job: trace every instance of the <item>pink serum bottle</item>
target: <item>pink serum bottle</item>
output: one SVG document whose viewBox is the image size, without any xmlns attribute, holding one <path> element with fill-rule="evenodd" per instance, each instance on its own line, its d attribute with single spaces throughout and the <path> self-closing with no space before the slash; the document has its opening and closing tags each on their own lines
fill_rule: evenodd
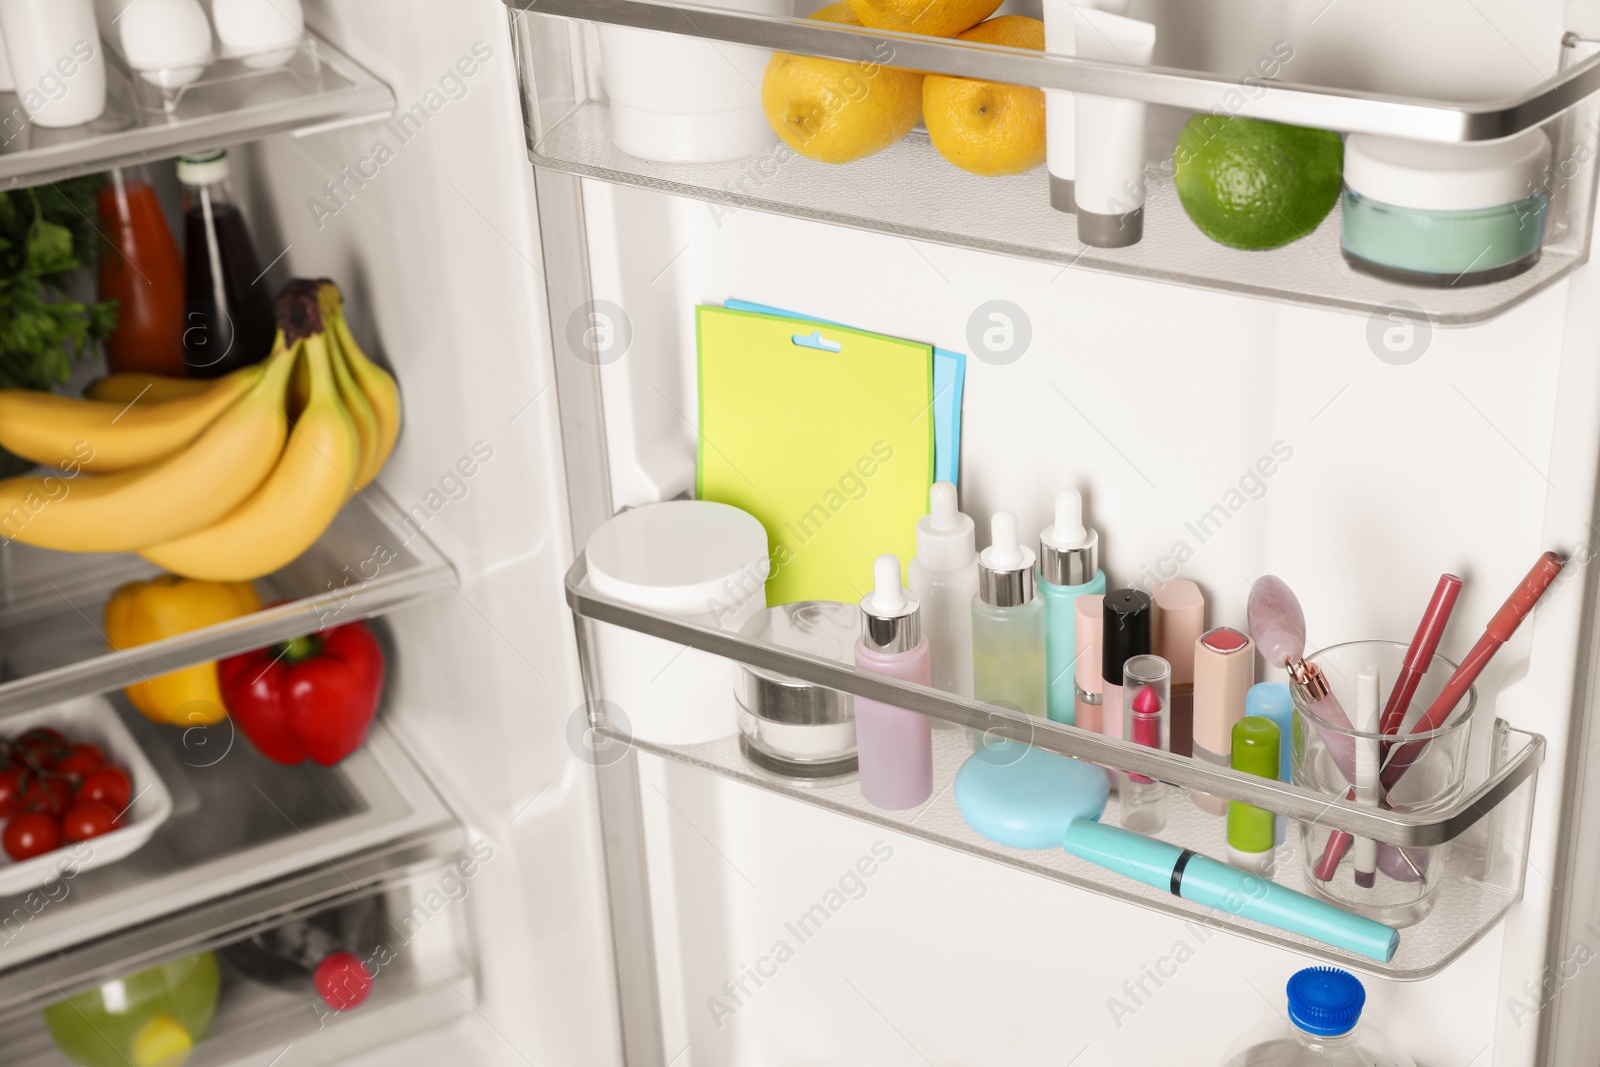
<svg viewBox="0 0 1600 1067">
<path fill-rule="evenodd" d="M 856 696 L 854 700 L 860 784 L 863 797 L 877 807 L 894 811 L 912 808 L 926 801 L 932 793 L 932 732 L 930 719 L 918 713 Z M 901 585 L 901 565 L 897 556 L 884 554 L 874 564 L 874 591 L 862 601 L 862 634 L 855 647 L 856 668 L 927 686 L 932 684 L 929 641 L 921 632 L 917 600 Z"/>
</svg>

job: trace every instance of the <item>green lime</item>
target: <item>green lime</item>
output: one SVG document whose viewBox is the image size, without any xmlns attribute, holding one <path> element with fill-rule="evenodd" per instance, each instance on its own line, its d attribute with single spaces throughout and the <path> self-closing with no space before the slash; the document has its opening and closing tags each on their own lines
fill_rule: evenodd
<svg viewBox="0 0 1600 1067">
<path fill-rule="evenodd" d="M 1343 148 L 1341 137 L 1332 131 L 1240 118 L 1202 114 L 1191 117 L 1180 134 L 1174 154 L 1174 180 L 1181 203 L 1194 224 L 1213 241 L 1239 249 L 1260 250 L 1278 247 L 1310 234 L 1330 212 L 1341 191 Z"/>
</svg>

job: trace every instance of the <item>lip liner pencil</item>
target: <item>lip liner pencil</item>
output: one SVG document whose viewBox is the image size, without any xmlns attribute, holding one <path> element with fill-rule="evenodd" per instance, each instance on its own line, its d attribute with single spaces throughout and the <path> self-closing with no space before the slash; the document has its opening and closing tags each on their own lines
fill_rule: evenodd
<svg viewBox="0 0 1600 1067">
<path fill-rule="evenodd" d="M 1497 652 L 1511 637 L 1555 579 L 1566 562 L 1555 552 L 1545 552 L 1489 622 L 1484 633 L 1451 676 L 1439 694 L 1413 727 L 1411 735 L 1431 733 L 1442 725 Z M 1382 794 L 1385 798 L 1398 780 L 1427 749 L 1426 742 L 1394 742 L 1381 773 Z M 1348 832 L 1335 830 L 1330 837 L 1314 874 L 1319 880 L 1328 881 L 1353 839 Z"/>
</svg>

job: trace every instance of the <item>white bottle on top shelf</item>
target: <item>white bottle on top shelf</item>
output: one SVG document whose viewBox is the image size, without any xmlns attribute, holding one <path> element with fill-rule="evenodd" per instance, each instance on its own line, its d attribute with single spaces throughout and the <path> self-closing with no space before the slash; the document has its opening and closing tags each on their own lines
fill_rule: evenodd
<svg viewBox="0 0 1600 1067">
<path fill-rule="evenodd" d="M 48 128 L 63 128 L 81 125 L 100 117 L 106 105 L 106 75 L 104 57 L 91 0 L 0 0 L 0 28 L 17 93 L 31 124 Z"/>
</svg>

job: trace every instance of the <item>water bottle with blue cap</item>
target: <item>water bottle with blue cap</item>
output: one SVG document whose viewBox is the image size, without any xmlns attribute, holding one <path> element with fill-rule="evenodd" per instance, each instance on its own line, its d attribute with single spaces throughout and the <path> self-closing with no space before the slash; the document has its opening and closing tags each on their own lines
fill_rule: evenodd
<svg viewBox="0 0 1600 1067">
<path fill-rule="evenodd" d="M 1242 1047 L 1224 1060 L 1223 1067 L 1416 1067 L 1414 1060 L 1377 1031 L 1359 1026 L 1366 993 L 1356 976 L 1335 967 L 1313 967 L 1296 972 L 1287 983 L 1287 1024 L 1280 1021 L 1240 1042 Z"/>
</svg>

